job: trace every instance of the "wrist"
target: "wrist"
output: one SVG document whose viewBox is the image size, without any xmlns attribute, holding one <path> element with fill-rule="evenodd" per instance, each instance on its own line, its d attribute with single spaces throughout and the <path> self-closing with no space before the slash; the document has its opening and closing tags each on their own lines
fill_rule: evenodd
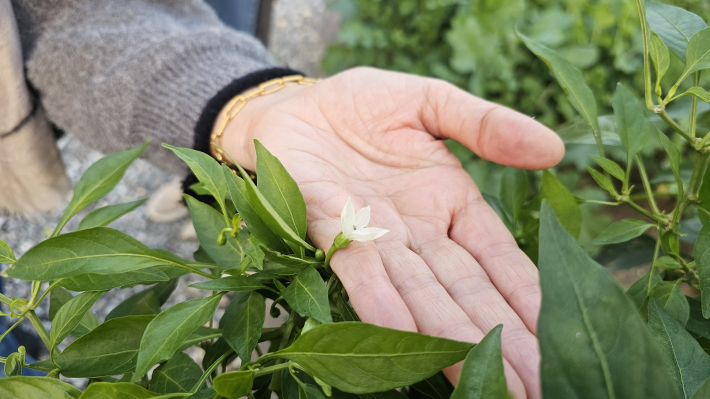
<svg viewBox="0 0 710 399">
<path fill-rule="evenodd" d="M 274 121 L 268 115 L 269 111 L 277 109 L 279 104 L 300 93 L 307 86 L 300 84 L 279 85 L 275 84 L 264 90 L 262 95 L 250 96 L 260 88 L 251 88 L 236 96 L 234 100 L 225 105 L 219 113 L 213 126 L 211 140 L 220 145 L 223 149 L 234 161 L 247 170 L 255 171 L 256 161 L 254 139 L 264 140 L 264 135 L 269 131 L 268 127 L 273 125 Z M 215 146 L 210 146 L 211 153 L 219 160 L 221 155 Z M 221 160 L 231 164 L 229 157 Z M 242 101 L 239 97 L 246 97 L 247 101 Z M 231 114 L 231 118 L 227 116 Z"/>
</svg>

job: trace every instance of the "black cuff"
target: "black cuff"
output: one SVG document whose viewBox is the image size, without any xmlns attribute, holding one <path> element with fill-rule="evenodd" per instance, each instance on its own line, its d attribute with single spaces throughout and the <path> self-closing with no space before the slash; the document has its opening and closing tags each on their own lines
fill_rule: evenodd
<svg viewBox="0 0 710 399">
<path fill-rule="evenodd" d="M 288 68 L 269 68 L 253 72 L 234 80 L 222 89 L 213 97 L 208 101 L 197 122 L 194 132 L 194 140 L 193 149 L 210 154 L 210 137 L 213 129 L 214 123 L 221 110 L 231 99 L 249 89 L 267 81 L 277 78 L 292 75 L 302 74 L 301 72 Z M 182 187 L 184 192 L 204 202 L 209 201 L 211 197 L 207 196 L 200 196 L 188 188 L 193 184 L 199 182 L 194 175 L 190 172 L 183 182 Z"/>
</svg>

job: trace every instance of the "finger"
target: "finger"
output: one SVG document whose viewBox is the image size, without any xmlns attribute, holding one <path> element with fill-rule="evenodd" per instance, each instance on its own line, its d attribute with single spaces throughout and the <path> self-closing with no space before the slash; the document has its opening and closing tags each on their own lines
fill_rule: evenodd
<svg viewBox="0 0 710 399">
<path fill-rule="evenodd" d="M 463 310 L 457 305 L 421 258 L 397 240 L 384 240 L 377 243 L 384 264 L 390 279 L 413 315 L 419 331 L 426 334 L 467 342 L 479 342 L 485 334 L 471 321 Z M 509 388 L 516 397 L 526 397 L 524 385 L 517 373 L 506 360 L 504 366 Z M 459 379 L 461 363 L 443 370 L 447 377 L 454 385 Z"/>
<path fill-rule="evenodd" d="M 496 288 L 520 317 L 531 332 L 535 333 L 537 329 L 537 318 L 540 310 L 541 294 L 537 269 L 530 259 L 518 248 L 517 244 L 498 216 L 478 193 L 472 194 L 473 199 L 464 208 L 454 214 L 449 235 L 451 239 L 468 251 L 483 268 Z"/>
<path fill-rule="evenodd" d="M 564 146 L 560 138 L 552 131 L 530 117 L 507 108 L 476 97 L 446 82 L 434 79 L 427 79 L 426 103 L 421 112 L 422 122 L 427 130 L 436 137 L 452 139 L 464 145 L 483 158 L 498 163 L 518 168 L 539 170 L 551 167 L 559 163 L 564 154 Z"/>
<path fill-rule="evenodd" d="M 416 331 L 416 325 L 412 316 L 399 294 L 391 283 L 383 265 L 377 249 L 371 242 L 367 243 L 352 242 L 348 247 L 337 251 L 331 260 L 330 266 L 340 279 L 348 294 L 351 304 L 362 321 L 386 327 L 411 331 Z M 347 199 L 347 196 L 338 195 L 327 199 L 317 207 L 308 207 L 308 234 L 318 247 L 327 249 L 332 245 L 334 237 L 341 231 L 341 224 L 339 218 L 340 209 Z M 307 188 L 304 193 L 308 192 Z"/>
<path fill-rule="evenodd" d="M 489 331 L 498 324 L 503 324 L 502 337 L 503 355 L 511 364 L 523 381 L 529 398 L 540 398 L 541 389 L 539 379 L 539 371 L 540 357 L 537 340 L 491 282 L 486 273 L 471 255 L 463 248 L 445 236 L 427 242 L 415 250 L 428 265 L 438 280 L 457 304 L 461 307 L 473 323 L 485 332 Z"/>
</svg>

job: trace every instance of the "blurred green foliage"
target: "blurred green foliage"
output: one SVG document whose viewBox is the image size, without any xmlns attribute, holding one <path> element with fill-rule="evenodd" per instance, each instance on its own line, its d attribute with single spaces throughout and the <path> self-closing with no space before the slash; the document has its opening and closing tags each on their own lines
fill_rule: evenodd
<svg viewBox="0 0 710 399">
<path fill-rule="evenodd" d="M 641 87 L 642 45 L 635 2 L 626 0 L 403 0 L 398 1 L 368 0 L 336 0 L 333 5 L 343 16 L 343 24 L 337 42 L 329 48 L 323 60 L 324 72 L 333 73 L 358 65 L 366 65 L 435 77 L 446 80 L 476 95 L 511 107 L 532 116 L 548 126 L 555 127 L 573 118 L 575 114 L 560 87 L 555 83 L 546 66 L 524 47 L 515 33 L 516 27 L 528 37 L 555 50 L 583 71 L 588 84 L 592 89 L 601 106 L 600 115 L 610 111 L 610 96 L 619 81 L 630 87 Z M 705 19 L 710 19 L 710 3 L 706 0 L 670 0 L 665 2 L 693 11 Z"/>
</svg>

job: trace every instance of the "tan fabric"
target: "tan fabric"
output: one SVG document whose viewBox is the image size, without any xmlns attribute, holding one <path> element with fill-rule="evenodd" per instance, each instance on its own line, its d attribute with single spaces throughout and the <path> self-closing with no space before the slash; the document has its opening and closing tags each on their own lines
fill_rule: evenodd
<svg viewBox="0 0 710 399">
<path fill-rule="evenodd" d="M 15 212 L 26 212 L 36 210 L 49 210 L 64 198 L 70 187 L 61 158 L 54 139 L 51 127 L 40 106 L 31 119 L 15 133 L 0 137 L 0 210 Z M 22 56 L 18 31 L 12 6 L 9 0 L 0 0 L 0 135 L 9 132 L 23 120 L 32 110 L 32 98 L 24 79 Z"/>
</svg>

